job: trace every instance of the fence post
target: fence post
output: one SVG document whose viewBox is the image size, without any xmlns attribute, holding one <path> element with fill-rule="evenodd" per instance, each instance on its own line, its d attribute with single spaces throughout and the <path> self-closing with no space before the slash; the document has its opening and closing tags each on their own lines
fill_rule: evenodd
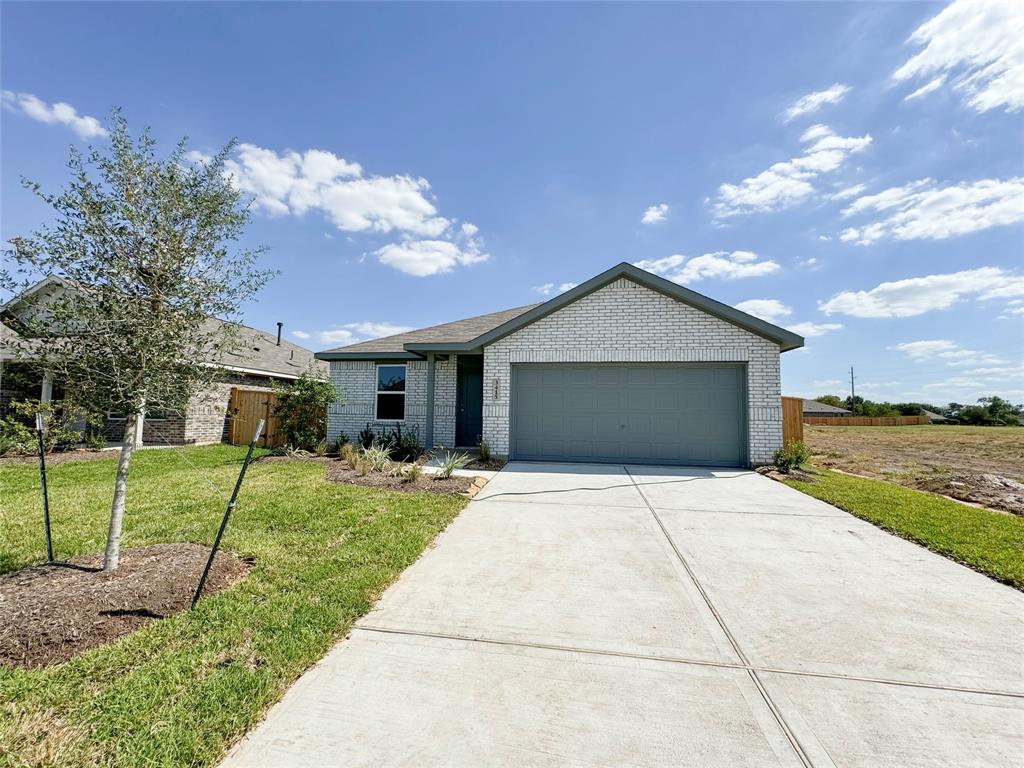
<svg viewBox="0 0 1024 768">
<path fill-rule="evenodd" d="M 42 493 L 42 499 L 45 541 L 47 554 L 47 563 L 54 563 L 48 499 L 47 477 L 46 472 L 44 439 L 43 430 L 43 413 L 36 412 L 36 425 Z"/>
<path fill-rule="evenodd" d="M 265 422 L 261 418 L 254 434 L 226 509 L 207 562 L 200 579 L 190 607 L 194 608 L 200 597 L 209 573 L 211 569 L 231 512 L 235 506 L 237 497 L 254 449 L 264 427 Z"/>
</svg>

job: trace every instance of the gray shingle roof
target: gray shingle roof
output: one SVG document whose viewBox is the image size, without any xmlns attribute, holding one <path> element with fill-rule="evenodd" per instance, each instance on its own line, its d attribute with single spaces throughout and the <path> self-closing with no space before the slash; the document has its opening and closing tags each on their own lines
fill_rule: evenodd
<svg viewBox="0 0 1024 768">
<path fill-rule="evenodd" d="M 456 343 L 467 342 L 540 305 L 538 303 L 505 310 L 407 332 L 327 350 L 325 352 L 366 353 L 400 353 L 405 351 L 404 345 L 414 343 Z"/>
<path fill-rule="evenodd" d="M 278 347 L 275 334 L 237 324 L 238 332 L 238 343 L 235 351 L 223 354 L 222 359 L 209 361 L 228 367 L 245 369 L 294 378 L 311 369 L 321 376 L 326 377 L 328 369 L 327 363 L 314 359 L 312 351 L 283 339 Z M 211 318 L 206 321 L 208 325 L 227 323 L 215 318 Z"/>
<path fill-rule="evenodd" d="M 819 413 L 825 415 L 849 415 L 851 411 L 813 400 L 803 399 L 802 409 L 804 413 Z"/>
</svg>

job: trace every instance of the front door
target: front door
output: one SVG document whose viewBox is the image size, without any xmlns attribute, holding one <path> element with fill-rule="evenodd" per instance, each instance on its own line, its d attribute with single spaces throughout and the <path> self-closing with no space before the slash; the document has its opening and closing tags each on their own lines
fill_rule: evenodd
<svg viewBox="0 0 1024 768">
<path fill-rule="evenodd" d="M 481 356 L 467 357 L 459 356 L 457 363 L 457 398 L 456 445 L 462 447 L 475 446 L 480 439 L 482 432 L 483 379 L 482 360 Z"/>
</svg>

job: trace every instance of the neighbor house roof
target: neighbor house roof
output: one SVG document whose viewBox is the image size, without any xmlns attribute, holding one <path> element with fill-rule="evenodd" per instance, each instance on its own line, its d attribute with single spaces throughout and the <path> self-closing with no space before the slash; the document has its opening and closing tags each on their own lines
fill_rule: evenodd
<svg viewBox="0 0 1024 768">
<path fill-rule="evenodd" d="M 930 421 L 934 422 L 937 421 L 948 421 L 948 418 L 940 414 L 930 411 L 926 409 L 922 409 L 922 415 L 928 417 Z"/>
<path fill-rule="evenodd" d="M 587 281 L 545 302 L 449 323 L 320 352 L 315 356 L 322 360 L 419 359 L 429 352 L 473 353 L 494 342 L 623 277 L 779 344 L 782 352 L 803 346 L 804 340 L 798 335 L 627 263 L 623 262 Z"/>
<path fill-rule="evenodd" d="M 842 408 L 819 402 L 815 400 L 803 399 L 802 410 L 804 414 L 816 414 L 837 416 L 850 415 L 852 411 Z"/>
<path fill-rule="evenodd" d="M 278 346 L 276 334 L 215 318 L 207 318 L 203 329 L 209 333 L 221 325 L 231 325 L 238 329 L 237 346 L 230 352 L 224 353 L 220 359 L 210 359 L 205 362 L 221 366 L 231 371 L 271 377 L 296 379 L 306 370 L 325 379 L 327 375 L 327 364 L 315 359 L 312 351 L 282 339 Z M 40 281 L 0 306 L 0 313 L 13 316 L 18 306 L 30 296 L 50 288 L 74 288 L 75 283 L 59 277 L 49 277 Z M 21 341 L 22 354 L 32 351 L 25 349 L 24 338 L 8 325 L 0 323 L 0 359 L 14 359 L 19 356 L 15 349 Z"/>
</svg>

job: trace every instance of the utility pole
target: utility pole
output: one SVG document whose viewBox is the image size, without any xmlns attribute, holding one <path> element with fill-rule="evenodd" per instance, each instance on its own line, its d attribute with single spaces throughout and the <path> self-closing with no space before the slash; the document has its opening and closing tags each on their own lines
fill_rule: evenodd
<svg viewBox="0 0 1024 768">
<path fill-rule="evenodd" d="M 855 402 L 854 369 L 852 365 L 850 368 L 850 375 L 851 397 L 850 401 L 851 407 L 850 409 L 852 413 L 855 408 Z"/>
</svg>

